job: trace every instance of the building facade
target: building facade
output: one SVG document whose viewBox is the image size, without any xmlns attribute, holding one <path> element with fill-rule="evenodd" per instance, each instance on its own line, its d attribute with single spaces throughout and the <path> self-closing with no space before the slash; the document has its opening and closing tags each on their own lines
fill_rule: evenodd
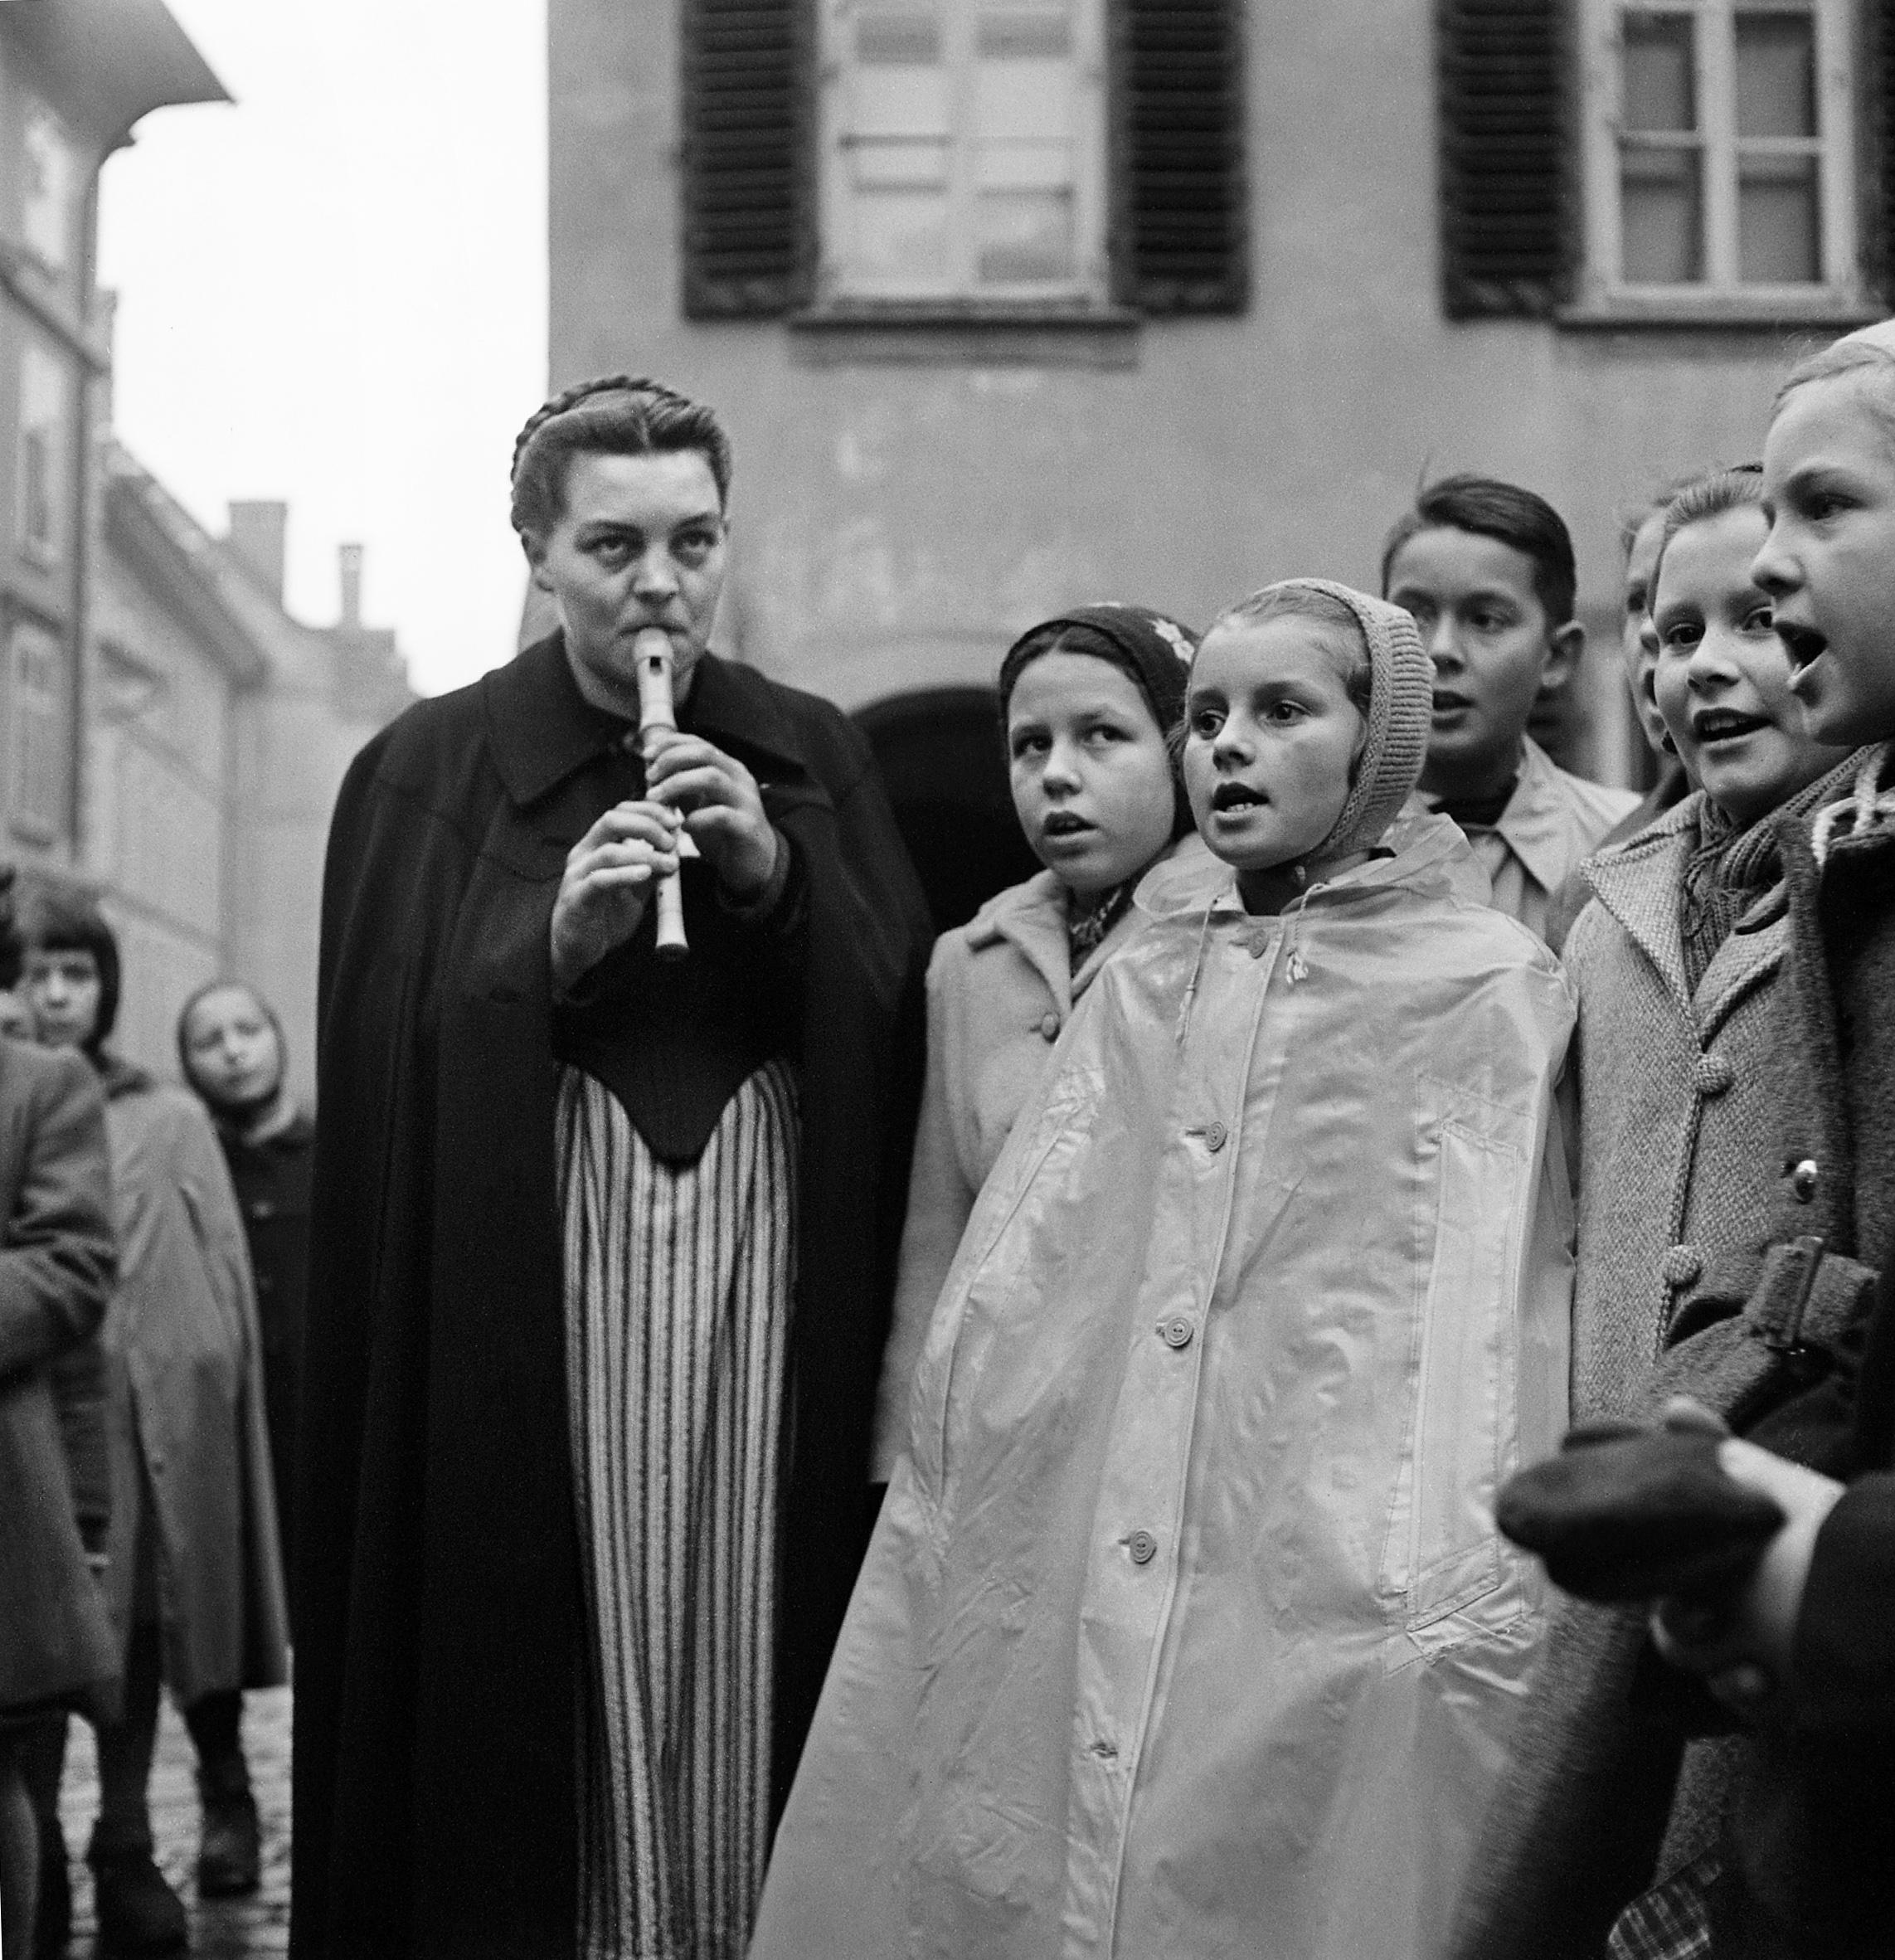
<svg viewBox="0 0 1895 1960">
<path fill-rule="evenodd" d="M 168 105 L 224 100 L 224 91 L 159 0 L 0 0 L 0 826 L 6 833 L 0 854 L 49 876 L 79 870 L 85 811 L 83 722 L 99 511 L 95 440 L 110 359 L 95 277 L 98 175 L 101 163 L 145 114 Z"/>
<path fill-rule="evenodd" d="M 1573 528 L 1594 656 L 1564 732 L 1570 758 L 1612 780 L 1643 766 L 1613 659 L 1620 513 L 1679 473 L 1757 452 L 1773 388 L 1795 348 L 1885 313 L 1895 170 L 1890 168 L 1889 8 L 1868 0 L 682 0 L 631 13 L 612 0 L 551 0 L 551 347 L 554 383 L 619 370 L 655 374 L 717 405 L 734 435 L 733 564 L 722 641 L 768 670 L 898 722 L 906 697 L 987 683 L 1011 635 L 1070 603 L 1111 596 L 1160 606 L 1194 623 L 1271 577 L 1311 572 L 1374 586 L 1381 537 L 1423 479 L 1465 468 L 1512 479 L 1548 495 Z"/>
<path fill-rule="evenodd" d="M 360 617 L 361 547 L 343 547 L 341 616 L 336 626 L 314 629 L 291 618 L 282 604 L 287 507 L 274 501 L 233 504 L 227 537 L 211 538 L 122 447 L 108 443 L 103 458 L 104 528 L 88 683 L 81 874 L 100 895 L 122 938 L 126 979 L 117 1047 L 133 1061 L 167 1073 L 175 1070 L 177 1013 L 192 990 L 214 976 L 239 977 L 257 986 L 283 1019 L 293 1086 L 306 1099 L 313 1092 L 320 892 L 328 821 L 343 775 L 361 745 L 413 699 L 392 633 L 364 626 Z"/>
</svg>

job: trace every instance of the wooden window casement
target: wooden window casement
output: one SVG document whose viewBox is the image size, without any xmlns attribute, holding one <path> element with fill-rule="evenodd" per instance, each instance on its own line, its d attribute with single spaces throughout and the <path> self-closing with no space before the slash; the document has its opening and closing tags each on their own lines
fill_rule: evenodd
<svg viewBox="0 0 1895 1960">
<path fill-rule="evenodd" d="M 52 844 L 66 834 L 70 778 L 69 674 L 65 646 L 56 632 L 35 621 L 22 620 L 15 621 L 8 635 L 6 678 L 7 719 L 6 803 L 10 828 L 21 839 L 38 844 Z"/>
<path fill-rule="evenodd" d="M 1178 314 L 1238 311 L 1247 299 L 1241 0 L 686 0 L 684 12 L 684 301 L 692 318 L 765 318 L 837 307 L 964 316 L 971 309 Z"/>
<path fill-rule="evenodd" d="M 22 555 L 41 566 L 56 564 L 63 555 L 66 524 L 70 376 L 65 361 L 39 339 L 30 336 L 22 342 L 19 369 L 19 425 L 17 485 L 17 540 Z"/>
<path fill-rule="evenodd" d="M 1841 323 L 1881 313 L 1890 198 L 1888 36 L 1895 10 L 1883 0 L 1436 0 L 1444 297 L 1450 317 L 1514 314 L 1637 323 Z"/>
</svg>

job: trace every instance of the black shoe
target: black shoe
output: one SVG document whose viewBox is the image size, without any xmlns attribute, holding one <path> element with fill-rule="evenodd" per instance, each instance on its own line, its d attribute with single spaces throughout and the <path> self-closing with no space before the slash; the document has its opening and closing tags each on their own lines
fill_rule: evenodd
<svg viewBox="0 0 1895 1960">
<path fill-rule="evenodd" d="M 148 1850 L 126 1850 L 93 1855 L 95 1907 L 100 1951 L 114 1955 L 152 1955 L 182 1951 L 189 1943 L 186 1908 L 162 1875 Z"/>
<path fill-rule="evenodd" d="M 260 1885 L 260 1846 L 258 1814 L 253 1797 L 247 1795 L 210 1800 L 205 1803 L 197 1875 L 198 1892 L 202 1898 L 231 1897 L 255 1892 Z"/>
<path fill-rule="evenodd" d="M 41 1824 L 38 1869 L 38 1908 L 34 1928 L 33 1960 L 56 1960 L 66 1952 L 70 1934 L 71 1894 L 67 1846 L 56 1826 L 50 1830 Z"/>
</svg>

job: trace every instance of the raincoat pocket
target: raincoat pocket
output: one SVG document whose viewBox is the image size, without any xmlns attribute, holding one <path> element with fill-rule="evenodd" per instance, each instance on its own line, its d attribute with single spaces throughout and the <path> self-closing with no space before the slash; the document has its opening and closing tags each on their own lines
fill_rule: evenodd
<svg viewBox="0 0 1895 1960">
<path fill-rule="evenodd" d="M 1416 1077 L 1416 1311 L 1408 1359 L 1409 1419 L 1382 1561 L 1383 1594 L 1399 1599 L 1408 1632 L 1419 1632 L 1500 1586 L 1507 1571 L 1491 1507 L 1514 1428 L 1515 1319 L 1536 1125 L 1531 1113 L 1492 1102 L 1467 1089 L 1423 1075 Z"/>
<path fill-rule="evenodd" d="M 916 1465 L 922 1481 L 937 1487 L 945 1468 L 950 1416 L 955 1395 L 979 1369 L 1008 1318 L 1023 1274 L 1039 1274 L 1041 1265 L 1021 1255 L 1044 1208 L 1033 1200 L 1080 1151 L 1105 1093 L 1105 1072 L 1096 1067 L 1073 1067 L 1063 1072 L 1048 1087 L 1044 1102 L 1023 1131 L 1017 1128 L 979 1196 L 942 1296 L 949 1319 L 938 1313 L 916 1383 L 912 1432 L 924 1444 Z"/>
</svg>

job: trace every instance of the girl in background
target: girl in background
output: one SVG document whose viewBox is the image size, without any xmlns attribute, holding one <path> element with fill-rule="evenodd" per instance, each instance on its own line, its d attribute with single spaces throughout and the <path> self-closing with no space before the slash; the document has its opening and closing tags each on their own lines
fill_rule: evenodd
<svg viewBox="0 0 1895 1960">
<path fill-rule="evenodd" d="M 289 1090 L 282 1025 L 269 1003 L 246 985 L 221 980 L 202 987 L 187 1000 L 179 1019 L 177 1041 L 182 1073 L 213 1116 L 244 1223 L 255 1286 L 273 1480 L 285 1571 L 294 1573 L 293 1480 L 309 1251 L 313 1125 Z"/>
<path fill-rule="evenodd" d="M 127 1064 L 106 1046 L 117 1014 L 120 967 L 116 936 L 90 900 L 46 893 L 27 914 L 24 993 L 41 1044 L 83 1053 L 104 1087 L 119 1253 L 118 1282 L 104 1324 L 113 1500 L 106 1584 L 125 1689 L 120 1718 L 98 1725 L 100 1808 L 89 1851 L 102 1945 L 119 1953 L 172 1952 L 188 1938 L 184 1907 L 156 1863 L 147 1795 L 163 1682 L 168 1685 L 194 1742 L 203 1821 L 197 1881 L 201 1897 L 251 1892 L 259 1885 L 259 1822 L 241 1740 L 241 1690 L 287 1680 L 286 1617 L 264 1418 L 255 1307 L 241 1222 L 211 1126 L 197 1099 Z M 56 1807 L 64 1724 L 33 1778 L 42 1841 L 64 1860 Z"/>
<path fill-rule="evenodd" d="M 878 1393 L 872 1481 L 886 1483 L 906 1445 L 909 1389 L 930 1319 L 975 1200 L 1076 1004 L 1133 927 L 1132 892 L 1144 873 L 1190 832 L 1190 814 L 1167 744 L 1181 713 L 1193 637 L 1173 620 L 1139 606 L 1105 604 L 1079 609 L 1033 627 L 1010 647 L 999 669 L 999 693 L 1014 802 L 1023 834 L 1046 869 L 992 898 L 970 922 L 940 936 L 928 965 L 928 1068 L 912 1164 L 892 1332 Z"/>
<path fill-rule="evenodd" d="M 1552 1095 L 1573 1017 L 1570 992 L 1545 946 L 1485 902 L 1485 881 L 1451 821 L 1424 816 L 1384 839 L 1419 774 L 1431 719 L 1432 669 L 1407 613 L 1325 581 L 1272 586 L 1222 617 L 1200 644 L 1189 680 L 1183 773 L 1209 858 L 1178 858 L 1140 886 L 1141 927 L 1093 982 L 979 1199 L 929 1330 L 915 1387 L 913 1449 L 897 1466 L 776 1843 L 753 1957 L 1253 1955 L 1260 1944 L 1295 1960 L 1423 1960 L 1439 1951 L 1473 1826 L 1498 1772 L 1536 1641 L 1544 1584 L 1496 1535 L 1489 1508 L 1498 1477 L 1548 1448 L 1566 1424 L 1571 1219 Z"/>
</svg>

